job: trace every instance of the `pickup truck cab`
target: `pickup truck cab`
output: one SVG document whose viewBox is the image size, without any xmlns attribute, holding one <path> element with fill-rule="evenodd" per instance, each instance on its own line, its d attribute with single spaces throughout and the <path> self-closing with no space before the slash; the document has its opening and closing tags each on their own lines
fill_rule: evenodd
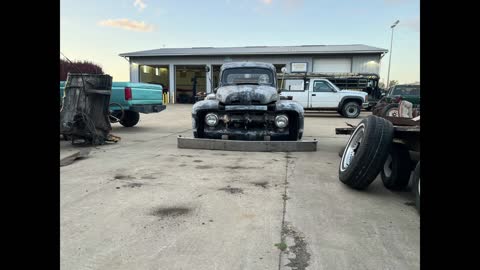
<svg viewBox="0 0 480 270">
<path fill-rule="evenodd" d="M 407 101 L 411 103 L 414 111 L 416 116 L 420 111 L 420 84 L 403 84 L 401 85 L 397 85 L 390 87 L 388 91 L 379 101 L 373 110 L 373 114 L 380 116 L 398 117 L 399 115 L 400 101 Z"/>
<path fill-rule="evenodd" d="M 111 117 L 110 118 L 112 123 L 118 122 L 125 127 L 134 127 L 139 121 L 140 117 L 139 113 L 149 114 L 150 113 L 157 113 L 167 108 L 163 103 L 163 99 L 162 86 L 154 84 L 125 82 L 112 82 L 112 92 L 110 98 L 110 107 Z M 60 93 L 61 101 L 63 100 L 65 85 L 65 81 L 60 81 Z"/>
<path fill-rule="evenodd" d="M 327 79 L 323 78 L 309 78 L 305 80 L 287 80 L 285 83 L 287 89 L 282 89 L 281 96 L 293 99 L 301 104 L 305 110 L 334 110 L 343 116 L 349 118 L 356 118 L 360 113 L 362 108 L 366 108 L 369 106 L 368 99 L 368 93 L 362 91 L 346 90 L 342 90 Z"/>
</svg>

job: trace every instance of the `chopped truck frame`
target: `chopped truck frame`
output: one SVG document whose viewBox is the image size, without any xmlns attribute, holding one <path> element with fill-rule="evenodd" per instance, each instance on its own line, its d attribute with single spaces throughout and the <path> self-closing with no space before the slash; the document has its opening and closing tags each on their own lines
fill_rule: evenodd
<svg viewBox="0 0 480 270">
<path fill-rule="evenodd" d="M 223 65 L 220 70 L 220 79 L 219 86 L 214 89 L 214 93 L 208 95 L 206 99 L 195 103 L 192 108 L 192 119 L 193 135 L 195 139 L 191 140 L 179 137 L 178 146 L 182 148 L 215 149 L 228 150 L 257 151 L 316 151 L 316 142 L 301 141 L 304 129 L 304 109 L 298 102 L 282 98 L 277 87 L 276 68 L 271 63 L 251 62 L 231 62 Z"/>
</svg>

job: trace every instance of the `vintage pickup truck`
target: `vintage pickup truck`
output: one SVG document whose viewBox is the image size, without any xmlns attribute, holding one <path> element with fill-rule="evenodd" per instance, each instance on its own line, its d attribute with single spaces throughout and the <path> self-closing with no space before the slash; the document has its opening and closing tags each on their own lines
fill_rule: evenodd
<svg viewBox="0 0 480 270">
<path fill-rule="evenodd" d="M 304 126 L 304 110 L 299 103 L 289 100 L 282 100 L 278 92 L 275 68 L 272 64 L 256 62 L 231 62 L 223 64 L 220 70 L 220 83 L 218 88 L 204 100 L 196 102 L 192 108 L 192 118 L 193 134 L 195 138 L 210 139 L 263 141 L 297 141 L 302 138 Z"/>
<path fill-rule="evenodd" d="M 163 103 L 162 86 L 154 84 L 125 82 L 112 82 L 112 93 L 110 97 L 110 109 L 111 115 L 110 119 L 112 123 L 118 122 L 125 127 L 134 127 L 139 121 L 140 117 L 139 113 L 156 113 L 165 109 L 166 107 Z M 60 97 L 61 103 L 64 95 L 65 81 L 60 81 Z"/>
</svg>

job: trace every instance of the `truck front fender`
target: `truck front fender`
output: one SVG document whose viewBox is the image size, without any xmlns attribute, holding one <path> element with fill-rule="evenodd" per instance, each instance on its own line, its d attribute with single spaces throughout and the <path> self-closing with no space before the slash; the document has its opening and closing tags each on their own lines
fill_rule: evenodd
<svg viewBox="0 0 480 270">
<path fill-rule="evenodd" d="M 342 98 L 340 102 L 339 102 L 338 107 L 340 110 L 343 106 L 345 101 L 346 100 L 350 99 L 357 100 L 362 104 L 364 103 L 364 99 L 362 97 L 356 96 L 346 96 L 342 97 Z"/>
<path fill-rule="evenodd" d="M 281 100 L 276 102 L 276 111 L 295 111 L 298 113 L 299 117 L 303 118 L 304 116 L 304 111 L 303 106 L 299 103 L 294 101 L 288 100 Z"/>
</svg>

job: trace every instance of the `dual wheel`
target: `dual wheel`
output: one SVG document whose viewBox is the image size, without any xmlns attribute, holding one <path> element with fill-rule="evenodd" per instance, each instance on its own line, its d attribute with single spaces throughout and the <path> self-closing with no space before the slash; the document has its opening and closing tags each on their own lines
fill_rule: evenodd
<svg viewBox="0 0 480 270">
<path fill-rule="evenodd" d="M 393 143 L 393 135 L 394 131 L 392 123 L 385 119 L 371 115 L 360 122 L 350 137 L 344 149 L 338 154 L 341 154 L 341 160 L 339 168 L 339 178 L 341 182 L 352 188 L 360 190 L 365 189 L 372 183 L 379 174 L 385 187 L 391 190 L 403 190 L 408 186 L 412 169 L 412 162 L 408 149 L 405 145 L 397 143 Z M 414 187 L 416 193 L 420 194 L 420 185 L 415 182 Z M 420 182 L 419 177 L 419 163 L 417 163 L 418 171 L 418 183 Z M 417 207 L 419 207 L 420 200 L 417 198 Z M 414 172 L 414 181 L 417 181 L 416 177 Z"/>
</svg>

